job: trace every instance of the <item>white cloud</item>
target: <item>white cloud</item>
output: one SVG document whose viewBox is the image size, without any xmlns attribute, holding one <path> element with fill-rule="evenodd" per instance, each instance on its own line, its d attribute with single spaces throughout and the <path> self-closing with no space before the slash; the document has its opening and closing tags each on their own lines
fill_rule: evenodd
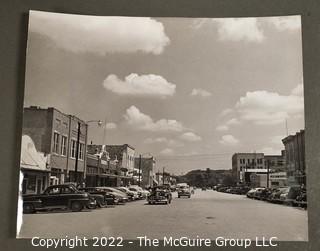
<svg viewBox="0 0 320 251">
<path fill-rule="evenodd" d="M 239 140 L 234 137 L 235 136 L 229 135 L 224 135 L 219 142 L 224 145 L 229 146 L 234 146 L 239 144 Z"/>
<path fill-rule="evenodd" d="M 303 96 L 303 84 L 299 84 L 298 86 L 294 88 L 291 92 L 291 95 L 299 96 Z"/>
<path fill-rule="evenodd" d="M 64 14 L 35 11 L 31 11 L 29 29 L 32 31 L 45 35 L 54 41 L 61 48 L 74 52 L 89 52 L 104 55 L 107 53 L 131 53 L 140 51 L 146 53 L 161 54 L 170 41 L 165 33 L 163 24 L 151 18 L 143 17 L 112 17 L 92 16 Z"/>
<path fill-rule="evenodd" d="M 275 92 L 261 91 L 247 92 L 245 96 L 240 98 L 236 105 L 236 108 L 242 120 L 249 121 L 259 125 L 263 125 L 284 123 L 285 119 L 289 118 L 291 116 L 295 116 L 303 113 L 304 107 L 304 101 L 302 96 L 294 95 L 298 92 L 296 87 L 292 92 L 296 93 L 287 96 L 279 94 Z"/>
<path fill-rule="evenodd" d="M 210 92 L 203 89 L 198 88 L 200 89 L 198 89 L 194 88 L 191 93 L 191 94 L 189 95 L 194 96 L 209 97 L 212 96 L 212 92 L 211 94 Z"/>
<path fill-rule="evenodd" d="M 105 128 L 109 130 L 116 129 L 117 128 L 117 124 L 116 124 L 112 122 L 108 123 L 107 122 Z"/>
<path fill-rule="evenodd" d="M 221 112 L 220 116 L 225 116 L 233 112 L 233 110 L 229 108 L 226 109 L 225 109 Z"/>
<path fill-rule="evenodd" d="M 236 125 L 240 124 L 240 122 L 237 118 L 233 118 L 229 120 L 226 122 L 227 127 L 228 126 L 232 125 Z"/>
<path fill-rule="evenodd" d="M 263 31 L 262 31 L 256 18 L 222 18 L 220 19 L 216 19 L 212 20 L 218 25 L 218 31 L 219 39 L 225 41 L 233 41 L 235 42 L 240 41 L 255 42 L 259 42 L 263 41 L 264 37 Z"/>
<path fill-rule="evenodd" d="M 225 125 L 219 125 L 221 126 L 217 126 L 216 129 L 218 131 L 228 131 L 229 129 L 229 127 Z"/>
<path fill-rule="evenodd" d="M 275 26 L 275 28 L 279 30 L 279 31 L 283 31 L 287 30 L 292 31 L 296 30 L 301 29 L 301 20 L 300 16 L 285 16 L 283 17 L 270 17 L 265 19 L 266 21 Z"/>
<path fill-rule="evenodd" d="M 285 137 L 284 135 L 280 135 L 276 136 L 273 136 L 270 141 L 270 143 L 274 144 L 275 145 L 279 145 L 283 146 L 282 139 L 286 138 Z"/>
<path fill-rule="evenodd" d="M 186 141 L 194 142 L 199 141 L 203 140 L 202 139 L 201 137 L 192 132 L 187 132 L 183 134 L 179 137 L 182 139 Z"/>
<path fill-rule="evenodd" d="M 165 137 L 160 137 L 156 138 L 147 138 L 145 141 L 144 139 L 144 143 L 148 144 L 161 143 L 167 144 L 168 146 L 173 147 L 182 147 L 184 144 L 176 140 L 172 139 L 168 139 Z"/>
<path fill-rule="evenodd" d="M 283 149 L 279 148 L 267 147 L 269 146 L 262 148 L 257 150 L 257 152 L 264 153 L 266 155 L 279 155 L 281 154 L 281 150 Z"/>
<path fill-rule="evenodd" d="M 171 96 L 175 93 L 176 85 L 169 82 L 164 78 L 162 76 L 150 74 L 148 75 L 139 75 L 135 73 L 131 73 L 130 75 L 126 76 L 124 80 L 119 79 L 116 75 L 111 74 L 104 80 L 103 85 L 106 89 L 115 93 L 119 95 L 138 96 L 143 96 L 162 97 Z"/>
<path fill-rule="evenodd" d="M 160 152 L 161 155 L 170 155 L 174 153 L 174 150 L 170 148 L 166 148 L 161 151 Z"/>
<path fill-rule="evenodd" d="M 137 130 L 153 131 L 171 131 L 180 132 L 185 129 L 184 128 L 181 123 L 175 120 L 161 119 L 157 121 L 153 121 L 153 120 L 150 116 L 143 113 L 136 107 L 132 106 L 126 110 L 126 114 L 124 116 L 125 119 L 130 126 Z"/>
</svg>

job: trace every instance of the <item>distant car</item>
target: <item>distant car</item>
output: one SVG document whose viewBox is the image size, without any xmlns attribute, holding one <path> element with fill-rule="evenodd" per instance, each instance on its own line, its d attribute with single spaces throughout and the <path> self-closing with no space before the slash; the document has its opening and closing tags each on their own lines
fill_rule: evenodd
<svg viewBox="0 0 320 251">
<path fill-rule="evenodd" d="M 281 199 L 280 201 L 280 196 L 282 193 L 286 193 L 286 192 L 288 189 L 288 187 L 282 187 L 274 189 L 270 196 L 269 195 L 268 201 L 275 203 L 282 203 Z"/>
<path fill-rule="evenodd" d="M 191 197 L 191 193 L 190 188 L 181 188 L 183 189 L 179 189 L 178 192 L 178 198 L 185 197 L 191 198 L 189 197 Z"/>
<path fill-rule="evenodd" d="M 293 203 L 294 206 L 298 206 L 303 208 L 307 208 L 307 194 L 305 189 L 301 189 L 300 193 L 299 194 L 296 198 Z"/>
<path fill-rule="evenodd" d="M 107 205 L 113 205 L 117 203 L 118 202 L 115 196 L 108 192 L 103 190 L 96 187 L 84 187 L 86 188 L 81 188 L 78 190 L 83 191 L 88 193 L 95 198 L 97 202 L 97 206 L 102 207 L 106 206 Z M 102 199 L 101 197 L 102 195 Z"/>
<path fill-rule="evenodd" d="M 201 189 L 202 191 L 206 191 L 206 187 L 202 187 Z"/>
<path fill-rule="evenodd" d="M 248 198 L 253 198 L 254 196 L 255 191 L 256 193 L 256 188 L 252 188 L 254 189 L 249 190 L 246 195 Z"/>
<path fill-rule="evenodd" d="M 156 204 L 161 203 L 170 204 L 172 199 L 172 195 L 170 191 L 170 190 L 167 189 L 160 186 L 161 187 L 153 187 L 151 192 L 147 197 L 148 204 Z"/>
<path fill-rule="evenodd" d="M 35 213 L 36 211 L 52 209 L 69 209 L 73 211 L 80 211 L 86 207 L 90 208 L 95 207 L 96 203 L 93 197 L 91 197 L 88 193 L 80 191 L 73 185 L 69 184 L 63 184 L 59 185 L 55 185 L 47 187 L 43 193 L 39 195 L 23 195 L 23 213 Z"/>
</svg>

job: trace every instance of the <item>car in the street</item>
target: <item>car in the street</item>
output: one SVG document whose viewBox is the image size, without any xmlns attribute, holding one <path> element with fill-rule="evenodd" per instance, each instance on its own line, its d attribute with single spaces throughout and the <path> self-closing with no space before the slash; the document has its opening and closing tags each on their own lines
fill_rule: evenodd
<svg viewBox="0 0 320 251">
<path fill-rule="evenodd" d="M 249 198 L 253 198 L 255 193 L 257 189 L 255 188 L 253 188 L 247 192 L 246 196 Z"/>
<path fill-rule="evenodd" d="M 152 188 L 151 192 L 147 197 L 148 204 L 157 204 L 159 203 L 170 204 L 172 200 L 172 196 L 171 191 L 161 186 L 157 186 Z"/>
<path fill-rule="evenodd" d="M 286 192 L 288 188 L 289 187 L 281 187 L 274 189 L 272 193 L 270 195 L 268 199 L 268 201 L 272 202 L 273 203 L 282 203 L 281 199 L 280 201 L 280 196 L 281 194 Z"/>
<path fill-rule="evenodd" d="M 23 195 L 23 213 L 34 213 L 38 211 L 44 210 L 55 209 L 69 209 L 73 211 L 80 211 L 86 207 L 90 208 L 95 207 L 96 203 L 95 199 L 85 192 L 78 190 L 74 185 L 70 184 L 63 184 L 59 185 L 48 186 L 42 194 Z"/>
<path fill-rule="evenodd" d="M 307 193 L 305 189 L 301 189 L 299 194 L 293 202 L 293 203 L 294 206 L 298 206 L 303 208 L 307 208 Z"/>
<path fill-rule="evenodd" d="M 186 187 L 184 188 L 180 188 L 178 191 L 178 198 L 185 197 L 186 197 L 190 198 L 191 196 L 191 194 L 190 187 Z"/>
</svg>

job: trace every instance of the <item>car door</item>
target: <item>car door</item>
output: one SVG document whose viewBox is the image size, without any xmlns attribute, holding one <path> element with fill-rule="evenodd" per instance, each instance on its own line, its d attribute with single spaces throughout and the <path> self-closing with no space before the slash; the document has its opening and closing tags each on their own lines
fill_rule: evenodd
<svg viewBox="0 0 320 251">
<path fill-rule="evenodd" d="M 42 201 L 43 207 L 46 207 L 53 208 L 62 206 L 61 194 L 61 190 L 60 187 L 52 186 L 46 190 L 41 199 Z"/>
</svg>

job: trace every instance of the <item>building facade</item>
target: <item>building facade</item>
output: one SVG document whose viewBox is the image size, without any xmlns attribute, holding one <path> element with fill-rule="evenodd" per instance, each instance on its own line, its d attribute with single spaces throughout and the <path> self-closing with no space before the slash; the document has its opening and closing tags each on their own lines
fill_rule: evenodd
<svg viewBox="0 0 320 251">
<path fill-rule="evenodd" d="M 297 184 L 302 185 L 302 184 L 306 185 L 306 174 L 305 151 L 305 131 L 301 129 L 299 133 L 298 131 L 295 135 L 290 135 L 283 139 L 282 141 L 284 145 L 286 154 L 286 167 L 289 185 L 295 185 Z"/>
<path fill-rule="evenodd" d="M 48 163 L 48 168 L 50 171 L 50 179 L 49 184 L 60 184 L 66 182 L 83 182 L 85 176 L 87 137 L 87 124 L 82 120 L 72 115 L 67 115 L 52 107 L 46 109 L 32 106 L 24 109 L 23 118 L 23 127 L 22 131 L 23 135 L 28 135 L 33 141 L 37 150 L 49 156 Z M 78 148 L 77 146 L 77 142 L 79 142 Z"/>
<path fill-rule="evenodd" d="M 22 194 L 40 194 L 45 190 L 48 185 L 50 178 L 50 169 L 47 162 L 49 155 L 45 155 L 44 153 L 38 152 L 36 148 L 32 139 L 27 135 L 23 135 L 22 138 L 21 145 L 20 164 L 20 168 L 22 175 Z"/>
<path fill-rule="evenodd" d="M 132 184 L 134 169 L 134 159 L 135 149 L 131 146 L 127 144 L 121 145 L 88 145 L 88 154 L 94 154 L 99 155 L 104 154 L 109 157 L 105 158 L 100 157 L 100 162 L 101 170 L 105 173 L 100 173 L 100 180 L 106 184 L 110 184 L 110 186 L 124 186 Z M 91 164 L 87 166 L 89 170 Z M 91 155 L 88 160 L 93 157 Z M 91 159 L 90 163 L 92 163 Z"/>
<path fill-rule="evenodd" d="M 155 176 L 154 172 L 155 168 L 156 162 L 155 158 L 151 156 L 152 157 L 141 157 L 141 160 L 139 156 L 135 158 L 135 170 L 137 170 L 137 172 L 135 176 L 138 176 L 137 179 L 136 184 L 139 184 L 139 173 L 140 171 L 140 186 L 145 188 L 149 187 L 153 187 Z"/>
<path fill-rule="evenodd" d="M 267 173 L 267 170 L 265 166 L 264 159 L 264 154 L 262 153 L 235 153 L 232 157 L 232 171 L 233 179 L 238 183 L 250 183 L 250 175 L 254 173 L 254 174 L 258 174 Z"/>
</svg>

